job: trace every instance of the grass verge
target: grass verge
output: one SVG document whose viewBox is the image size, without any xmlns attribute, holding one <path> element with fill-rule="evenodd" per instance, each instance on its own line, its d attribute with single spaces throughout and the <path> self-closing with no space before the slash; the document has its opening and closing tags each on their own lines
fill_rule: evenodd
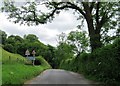
<svg viewBox="0 0 120 86">
<path fill-rule="evenodd" d="M 22 84 L 26 81 L 36 76 L 46 69 L 50 68 L 46 66 L 36 66 L 28 65 L 30 66 L 22 64 L 17 63 L 19 64 L 15 63 L 17 64 L 6 64 L 2 65 L 3 69 L 2 67 L 2 76 L 3 74 L 2 78 L 2 82 L 3 86 L 7 86 L 5 85 L 9 86 L 7 85 L 11 86 L 10 85 L 12 86 L 14 84 L 19 84 L 17 85 Z"/>
<path fill-rule="evenodd" d="M 44 60 L 41 56 L 37 57 L 37 58 L 40 62 L 42 64 L 35 66 L 34 66 L 30 64 L 27 63 L 30 63 L 30 61 L 29 61 L 24 57 L 21 56 L 21 55 L 10 53 L 1 48 L 0 49 L 1 51 L 2 49 L 2 86 L 11 86 L 16 85 L 14 86 L 19 86 L 23 85 L 25 81 L 29 80 L 38 75 L 43 71 L 52 67 L 47 63 L 48 62 Z M 27 64 L 28 64 L 29 65 L 24 65 Z"/>
</svg>

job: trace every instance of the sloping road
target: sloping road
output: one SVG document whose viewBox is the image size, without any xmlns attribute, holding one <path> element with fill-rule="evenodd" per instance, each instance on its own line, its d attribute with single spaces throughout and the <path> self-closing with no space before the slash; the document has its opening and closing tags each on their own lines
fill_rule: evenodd
<svg viewBox="0 0 120 86">
<path fill-rule="evenodd" d="M 93 86 L 89 84 L 92 84 L 92 82 L 86 79 L 81 75 L 73 72 L 63 70 L 57 69 L 49 69 L 45 71 L 41 74 L 35 78 L 29 81 L 25 82 L 25 84 L 87 84 L 84 86 Z"/>
</svg>

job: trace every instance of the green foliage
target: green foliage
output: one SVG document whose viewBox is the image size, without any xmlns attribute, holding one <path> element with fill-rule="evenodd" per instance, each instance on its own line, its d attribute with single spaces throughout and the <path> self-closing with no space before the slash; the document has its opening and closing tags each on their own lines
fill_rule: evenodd
<svg viewBox="0 0 120 86">
<path fill-rule="evenodd" d="M 3 48 L 8 51 L 12 53 L 17 53 L 23 56 L 25 56 L 25 51 L 28 49 L 31 53 L 33 49 L 36 51 L 36 56 L 39 56 L 40 55 L 44 57 L 46 53 L 43 52 L 47 51 L 48 47 L 39 41 L 37 36 L 33 34 L 27 34 L 29 35 L 25 35 L 24 38 L 20 38 L 22 37 L 15 35 L 17 36 L 13 35 L 7 36 L 9 37 L 5 39 L 5 44 L 3 44 Z"/>
<path fill-rule="evenodd" d="M 97 79 L 101 81 L 104 81 L 106 83 L 112 83 L 119 82 L 120 74 L 119 75 L 120 71 L 119 67 L 120 65 L 118 58 L 119 60 L 120 56 L 119 58 L 120 55 L 118 49 L 119 46 L 115 46 L 116 44 L 115 42 L 113 45 L 109 45 L 99 49 L 92 53 L 89 57 L 90 58 L 86 63 L 86 69 L 87 69 L 85 73 L 86 74 L 91 76 L 95 76 L 96 78 Z"/>
<path fill-rule="evenodd" d="M 14 52 L 14 50 L 13 45 L 9 44 L 5 44 L 4 47 L 4 49 L 12 53 Z"/>
<path fill-rule="evenodd" d="M 55 57 L 57 58 L 54 59 L 57 64 L 58 67 L 62 67 L 62 63 L 63 65 L 65 63 L 66 65 L 66 60 L 71 59 L 75 56 L 77 57 L 82 53 L 87 51 L 89 49 L 87 49 L 89 42 L 88 44 L 88 39 L 85 34 L 87 32 L 81 32 L 77 30 L 78 31 L 71 31 L 68 35 L 68 37 L 65 33 L 61 33 L 58 37 L 58 41 L 59 45 L 58 44 L 55 54 L 56 54 Z"/>
<path fill-rule="evenodd" d="M 118 35 L 119 24 L 116 22 L 119 21 L 119 7 L 120 1 L 116 2 L 91 2 L 87 3 L 83 1 L 81 4 L 81 2 L 77 0 L 71 1 L 71 0 L 67 2 L 61 1 L 51 1 L 47 0 L 49 1 L 41 1 L 40 0 L 39 5 L 37 1 L 35 2 L 30 2 L 23 6 L 17 7 L 14 3 L 9 1 L 5 1 L 4 6 L 3 8 L 2 6 L 2 11 L 4 11 L 8 13 L 9 14 L 9 18 L 13 18 L 15 23 L 27 24 L 28 26 L 31 25 L 36 25 L 43 24 L 49 22 L 51 22 L 55 17 L 55 15 L 60 13 L 62 9 L 63 10 L 67 11 L 66 10 L 72 9 L 75 11 L 73 12 L 78 14 L 77 19 L 78 20 L 82 20 L 80 25 L 77 25 L 81 28 L 79 29 L 83 28 L 80 26 L 84 26 L 84 21 L 85 21 L 88 27 L 88 31 L 90 39 L 90 44 L 92 51 L 96 49 L 96 48 L 100 48 L 102 45 L 102 42 L 104 43 L 106 42 L 106 38 L 110 37 L 108 35 L 109 30 L 114 29 L 116 32 L 115 36 L 116 35 Z M 38 9 L 38 7 L 41 5 L 47 6 L 48 10 L 47 12 L 42 11 L 42 9 Z M 111 41 L 112 40 L 107 40 L 107 42 Z M 101 39 L 102 41 L 101 43 Z"/>
<path fill-rule="evenodd" d="M 31 42 L 38 41 L 38 37 L 36 35 L 32 34 L 27 34 L 29 35 L 25 35 L 24 38 L 26 41 Z"/>
<path fill-rule="evenodd" d="M 9 63 L 13 64 L 12 63 L 14 64 L 14 62 L 17 62 L 20 63 L 18 62 L 22 63 L 27 62 L 27 59 L 26 59 L 20 55 L 18 54 L 11 53 L 5 50 L 0 47 L 0 49 L 2 52 L 2 63 L 4 64 Z"/>
<path fill-rule="evenodd" d="M 87 49 L 89 43 L 88 42 L 88 37 L 86 37 L 86 32 L 85 31 L 81 31 L 81 32 L 77 30 L 78 31 L 71 31 L 68 36 L 67 38 L 68 44 L 70 44 L 72 46 L 75 53 L 80 54 L 81 52 L 85 52 L 89 49 Z"/>
<path fill-rule="evenodd" d="M 9 35 L 7 39 L 6 37 L 5 43 L 3 47 L 4 49 L 10 52 L 14 53 L 18 53 L 19 51 L 18 50 L 19 46 L 23 43 L 23 39 L 19 36 L 10 35 L 10 37 Z"/>
<path fill-rule="evenodd" d="M 8 38 L 5 38 L 5 44 L 2 45 L 3 48 L 8 51 L 12 53 L 21 54 L 19 55 L 25 56 L 25 51 L 28 49 L 30 52 L 30 56 L 32 56 L 32 51 L 35 50 L 36 54 L 34 55 L 39 56 L 41 56 L 45 58 L 50 64 L 52 67 L 55 66 L 55 62 L 53 60 L 55 56 L 55 49 L 54 47 L 50 45 L 46 45 L 39 41 L 37 36 L 33 34 L 27 34 L 29 35 L 24 35 L 24 38 L 21 37 L 16 35 L 17 36 L 13 35 L 8 36 Z M 5 34 L 5 33 L 6 32 L 2 33 Z"/>
<path fill-rule="evenodd" d="M 54 61 L 55 57 L 55 48 L 53 46 L 49 45 L 46 46 L 48 47 L 47 50 L 44 50 L 44 58 L 48 63 L 49 61 L 49 64 L 53 67 L 51 68 L 55 68 L 56 64 L 55 59 Z"/>
<path fill-rule="evenodd" d="M 3 31 L 0 30 L 0 34 L 1 38 L 0 36 L 0 42 L 1 44 L 5 44 L 7 36 L 7 34 Z"/>
<path fill-rule="evenodd" d="M 72 47 L 69 45 L 65 43 L 61 43 L 57 48 L 55 52 L 55 59 L 54 59 L 57 65 L 58 68 L 65 60 L 73 57 Z"/>
<path fill-rule="evenodd" d="M 40 42 L 38 41 L 29 42 L 25 40 L 25 42 L 22 43 L 21 47 L 18 48 L 21 50 L 20 52 L 22 53 L 23 56 L 25 55 L 25 51 L 28 49 L 30 52 L 31 55 L 33 55 L 31 53 L 33 51 L 33 49 L 36 51 L 36 56 L 38 56 L 40 55 L 44 57 L 45 55 L 44 53 L 47 50 L 47 46 Z M 21 49 L 22 49 L 22 50 Z"/>
<path fill-rule="evenodd" d="M 69 70 L 75 71 L 81 73 L 82 73 L 89 78 L 97 81 L 103 82 L 107 84 L 111 84 L 115 85 L 119 83 L 120 85 L 119 81 L 120 82 L 119 78 L 120 78 L 120 51 L 119 53 L 120 49 L 120 38 L 119 38 L 115 40 L 113 44 L 105 46 L 96 50 L 92 53 L 86 54 L 88 53 L 84 53 L 79 56 L 79 58 L 75 58 L 71 60 L 67 60 L 62 64 L 61 68 L 63 68 Z"/>
<path fill-rule="evenodd" d="M 27 60 L 23 57 L 21 55 L 15 54 L 10 53 L 1 48 L 0 49 L 2 49 L 2 64 L 3 62 L 2 67 L 2 82 L 3 86 L 10 85 L 8 86 L 13 86 L 13 84 L 16 84 L 20 86 L 24 84 L 25 81 L 29 80 L 34 77 L 38 75 L 43 71 L 46 69 L 51 68 L 51 67 L 47 62 L 47 61 L 40 56 L 35 59 L 38 59 L 41 63 L 41 65 L 35 66 L 29 65 L 25 65 L 28 60 Z M 11 59 L 9 59 L 9 57 L 10 55 Z"/>
<path fill-rule="evenodd" d="M 9 12 L 13 12 L 13 13 L 9 15 L 9 19 L 14 17 L 16 19 L 12 21 L 14 21 L 14 23 L 19 23 L 19 21 L 21 25 L 22 24 L 26 25 L 27 23 L 28 26 L 33 25 L 38 25 L 39 23 L 43 23 L 41 24 L 45 23 L 45 19 L 44 21 L 45 17 L 44 16 L 40 16 L 39 13 L 43 13 L 41 11 L 37 9 L 37 5 L 39 5 L 35 2 L 27 2 L 23 7 L 23 5 L 19 8 L 14 5 L 14 2 L 10 1 L 5 1 L 4 3 L 4 7 L 1 8 L 2 11 Z M 32 22 L 29 22 L 30 21 Z"/>
<path fill-rule="evenodd" d="M 5 86 L 7 83 L 8 85 L 7 86 L 10 85 L 8 86 L 13 86 L 13 84 L 19 84 L 21 86 L 23 84 L 24 84 L 25 81 L 29 80 L 34 77 L 38 75 L 43 71 L 46 69 L 50 68 L 46 66 L 31 66 L 33 65 L 29 66 L 31 65 L 27 66 L 29 65 L 17 64 L 10 64 L 12 65 L 8 64 L 4 64 L 6 65 L 2 65 L 2 82 L 3 86 Z"/>
<path fill-rule="evenodd" d="M 39 60 L 41 64 L 41 66 L 45 66 L 51 68 L 51 66 L 45 59 L 44 60 L 42 56 L 38 56 L 37 58 L 36 56 L 36 60 Z"/>
</svg>

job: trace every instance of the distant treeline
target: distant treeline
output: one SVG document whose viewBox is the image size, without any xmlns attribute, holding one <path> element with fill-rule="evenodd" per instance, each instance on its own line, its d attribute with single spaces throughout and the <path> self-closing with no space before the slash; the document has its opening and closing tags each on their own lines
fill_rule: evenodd
<svg viewBox="0 0 120 86">
<path fill-rule="evenodd" d="M 55 48 L 54 47 L 50 45 L 46 45 L 43 43 L 39 41 L 37 36 L 33 34 L 24 35 L 24 36 L 23 38 L 17 35 L 12 35 L 8 36 L 6 33 L 6 32 L 0 30 L 1 39 L 2 39 L 0 43 L 1 43 L 3 48 L 8 51 L 12 53 L 16 53 L 21 55 L 25 57 L 25 51 L 28 49 L 31 55 L 29 56 L 32 56 L 32 50 L 34 49 L 36 52 L 36 56 L 41 56 L 45 58 L 50 64 L 51 62 L 51 66 L 54 62 L 53 63 L 52 58 L 56 57 L 54 56 L 54 52 Z"/>
</svg>

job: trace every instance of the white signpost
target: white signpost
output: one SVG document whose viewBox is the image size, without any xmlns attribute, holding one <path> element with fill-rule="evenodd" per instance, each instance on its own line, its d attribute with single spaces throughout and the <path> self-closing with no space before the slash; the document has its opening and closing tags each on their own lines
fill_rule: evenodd
<svg viewBox="0 0 120 86">
<path fill-rule="evenodd" d="M 25 53 L 25 54 L 27 57 L 27 59 L 32 60 L 33 66 L 34 64 L 35 59 L 35 55 L 36 53 L 34 49 L 32 52 L 32 54 L 33 56 L 28 57 L 30 54 L 29 50 L 27 49 Z"/>
<path fill-rule="evenodd" d="M 28 49 L 27 49 L 25 53 L 25 54 L 28 58 L 28 55 L 30 55 L 30 53 Z"/>
<path fill-rule="evenodd" d="M 32 51 L 33 56 L 34 58 L 36 53 L 35 50 Z"/>
</svg>

